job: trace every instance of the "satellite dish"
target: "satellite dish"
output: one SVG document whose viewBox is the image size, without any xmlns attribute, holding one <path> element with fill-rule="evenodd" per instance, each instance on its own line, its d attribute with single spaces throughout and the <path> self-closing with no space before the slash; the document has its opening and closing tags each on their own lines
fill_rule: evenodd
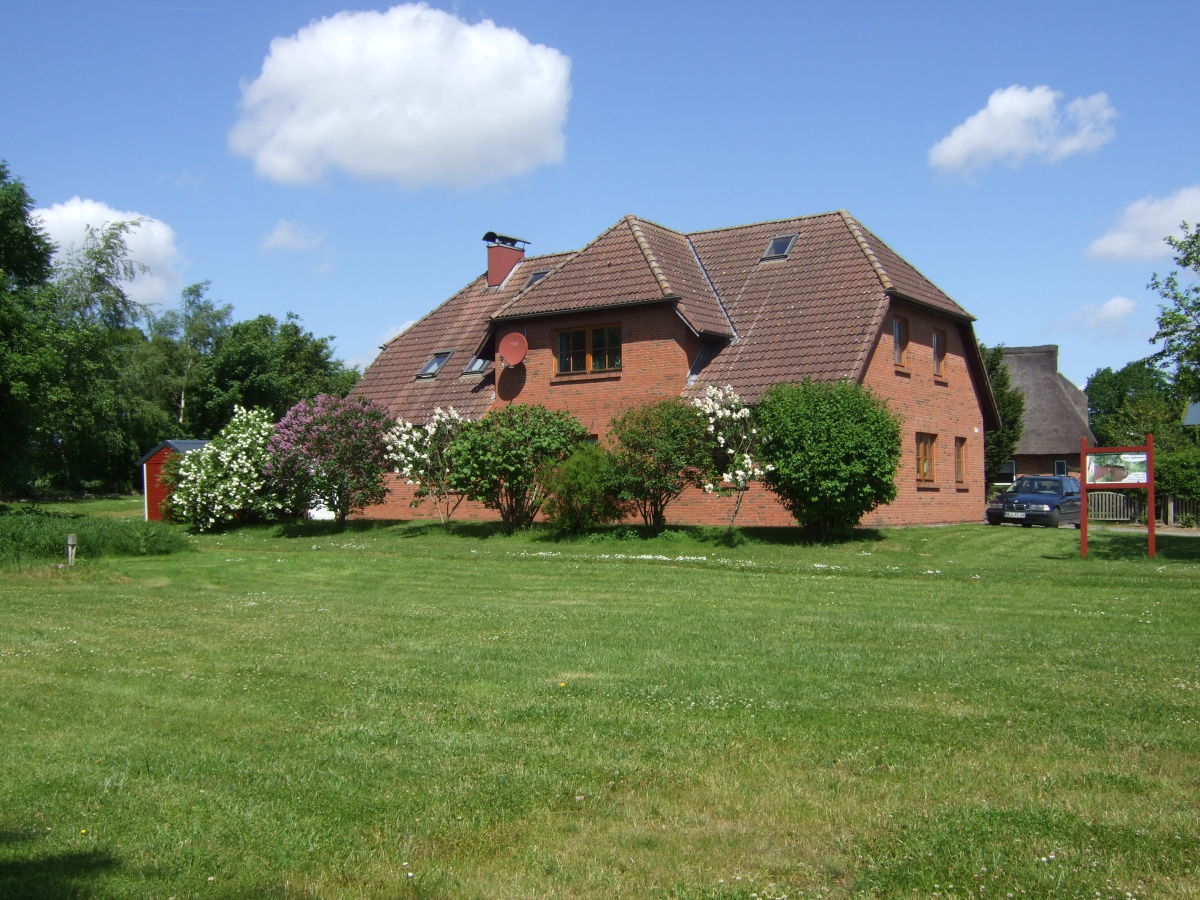
<svg viewBox="0 0 1200 900">
<path fill-rule="evenodd" d="M 525 358 L 528 348 L 528 344 L 525 335 L 519 332 L 510 332 L 499 343 L 499 355 L 504 364 L 511 367 L 521 364 Z"/>
</svg>

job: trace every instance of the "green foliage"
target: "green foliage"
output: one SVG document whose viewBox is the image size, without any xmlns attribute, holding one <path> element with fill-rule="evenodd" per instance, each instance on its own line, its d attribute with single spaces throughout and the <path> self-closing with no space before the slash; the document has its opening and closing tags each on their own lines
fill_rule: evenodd
<svg viewBox="0 0 1200 900">
<path fill-rule="evenodd" d="M 24 507 L 0 512 L 0 565 L 40 561 L 65 560 L 67 535 L 77 535 L 77 562 L 107 556 L 161 555 L 186 549 L 186 542 L 178 530 L 158 522 L 53 512 L 36 507 Z"/>
<path fill-rule="evenodd" d="M 200 436 L 210 435 L 224 426 L 235 406 L 264 408 L 278 420 L 300 401 L 322 394 L 345 396 L 358 378 L 357 371 L 344 366 L 332 356 L 331 337 L 318 338 L 302 327 L 297 316 L 289 313 L 282 323 L 271 315 L 263 315 L 218 330 L 204 359 L 203 370 L 193 393 L 193 430 Z"/>
<path fill-rule="evenodd" d="M 665 509 L 687 486 L 702 486 L 713 478 L 713 454 L 708 433 L 708 422 L 699 411 L 678 398 L 670 398 L 628 409 L 612 421 L 611 432 L 617 442 L 616 450 L 619 498 L 634 505 L 641 515 L 645 524 L 656 532 L 665 527 Z"/>
<path fill-rule="evenodd" d="M 542 480 L 547 496 L 543 509 L 546 518 L 556 530 L 569 534 L 578 534 L 621 518 L 624 511 L 617 499 L 617 466 L 615 456 L 599 444 L 588 442 L 579 445 L 566 460 L 544 473 Z"/>
<path fill-rule="evenodd" d="M 172 520 L 187 524 L 194 531 L 207 531 L 234 523 L 262 519 L 275 512 L 275 504 L 264 470 L 270 458 L 268 448 L 273 432 L 270 414 L 264 410 L 238 410 L 229 424 L 203 447 L 169 460 L 163 474 L 171 488 L 164 510 Z"/>
<path fill-rule="evenodd" d="M 1156 451 L 1167 453 L 1176 448 L 1190 445 L 1181 423 L 1186 401 L 1179 393 L 1168 374 L 1156 365 L 1152 357 L 1128 363 L 1117 371 L 1107 367 L 1097 370 L 1089 379 L 1085 388 L 1089 410 L 1089 424 L 1099 446 L 1128 446 L 1143 445 L 1146 434 L 1154 434 Z"/>
<path fill-rule="evenodd" d="M 1191 398 L 1200 398 L 1200 283 L 1196 280 L 1200 273 L 1200 226 L 1190 227 L 1185 221 L 1181 226 L 1181 236 L 1169 236 L 1164 240 L 1175 252 L 1175 264 L 1186 271 L 1190 271 L 1191 283 L 1181 283 L 1179 272 L 1173 270 L 1165 278 L 1154 273 L 1148 286 L 1168 302 L 1159 306 L 1158 329 L 1153 340 L 1164 345 L 1152 358 L 1170 365 L 1174 368 L 1175 381 L 1183 394 Z"/>
<path fill-rule="evenodd" d="M 583 426 L 568 413 L 549 410 L 539 405 L 514 404 L 489 411 L 481 420 L 465 423 L 451 445 L 452 489 L 499 512 L 505 531 L 510 532 L 529 527 L 544 501 L 545 490 L 538 476 L 566 458 L 587 433 Z"/>
<path fill-rule="evenodd" d="M 1200 447 L 1192 446 L 1174 452 L 1155 456 L 1155 473 L 1156 491 L 1162 495 L 1200 501 Z"/>
<path fill-rule="evenodd" d="M 865 388 L 853 382 L 806 382 L 774 385 L 760 400 L 754 411 L 762 439 L 761 460 L 772 467 L 764 476 L 765 484 L 778 495 L 800 525 L 825 538 L 856 525 L 863 515 L 896 496 L 895 478 L 900 456 L 900 423 L 883 402 Z"/>
<path fill-rule="evenodd" d="M 50 276 L 53 244 L 44 233 L 39 221 L 31 217 L 35 204 L 21 181 L 12 177 L 5 162 L 0 161 L 0 292 L 34 286 L 44 283 Z"/>
<path fill-rule="evenodd" d="M 1023 432 L 1024 397 L 1018 388 L 1013 385 L 1009 371 L 1003 360 L 1003 345 L 989 348 L 980 342 L 979 347 L 1001 421 L 1000 428 L 985 431 L 985 482 L 990 484 L 999 480 L 1004 466 L 1012 459 Z"/>
</svg>

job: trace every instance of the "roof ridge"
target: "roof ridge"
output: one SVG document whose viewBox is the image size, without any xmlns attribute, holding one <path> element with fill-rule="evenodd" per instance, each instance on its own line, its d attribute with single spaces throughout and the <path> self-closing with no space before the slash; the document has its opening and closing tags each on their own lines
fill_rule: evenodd
<svg viewBox="0 0 1200 900">
<path fill-rule="evenodd" d="M 718 233 L 777 224 L 788 222 L 808 220 L 837 215 L 846 211 L 839 210 L 796 216 L 786 217 L 717 228 L 703 229 L 687 232 L 685 236 L 690 237 L 698 235 Z"/>
<path fill-rule="evenodd" d="M 887 273 L 871 248 L 862 232 L 862 226 L 846 210 L 842 209 L 837 212 L 856 241 L 860 249 L 869 262 L 885 291 L 891 291 L 896 290 Z"/>
<path fill-rule="evenodd" d="M 640 221 L 635 215 L 629 214 L 623 218 L 632 234 L 639 249 L 642 253 L 664 296 L 669 296 L 674 294 L 670 284 L 645 236 L 642 231 Z"/>
</svg>

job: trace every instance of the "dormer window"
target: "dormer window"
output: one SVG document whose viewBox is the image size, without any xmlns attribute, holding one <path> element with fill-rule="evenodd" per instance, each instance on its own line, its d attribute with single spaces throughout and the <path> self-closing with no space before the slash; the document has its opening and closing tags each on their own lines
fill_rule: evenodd
<svg viewBox="0 0 1200 900">
<path fill-rule="evenodd" d="M 525 287 L 527 288 L 538 282 L 547 275 L 548 275 L 550 270 L 538 270 L 531 273 L 526 283 Z"/>
<path fill-rule="evenodd" d="M 781 259 L 786 259 L 797 236 L 793 235 L 777 236 L 772 239 L 761 257 L 761 261 Z"/>
<path fill-rule="evenodd" d="M 434 353 L 422 369 L 417 374 L 417 378 L 432 378 L 436 376 L 452 355 L 452 351 Z"/>
</svg>

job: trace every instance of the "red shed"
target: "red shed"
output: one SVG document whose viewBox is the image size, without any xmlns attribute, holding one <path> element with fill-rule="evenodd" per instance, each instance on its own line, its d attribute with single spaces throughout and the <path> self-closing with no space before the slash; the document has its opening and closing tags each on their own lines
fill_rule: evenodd
<svg viewBox="0 0 1200 900">
<path fill-rule="evenodd" d="M 162 471 L 167 460 L 175 453 L 185 453 L 201 448 L 207 444 L 207 440 L 189 440 L 174 439 L 164 441 L 139 460 L 143 471 L 144 493 L 144 513 L 146 521 L 161 520 L 163 516 L 161 506 L 169 492 L 167 486 L 161 482 Z"/>
</svg>

